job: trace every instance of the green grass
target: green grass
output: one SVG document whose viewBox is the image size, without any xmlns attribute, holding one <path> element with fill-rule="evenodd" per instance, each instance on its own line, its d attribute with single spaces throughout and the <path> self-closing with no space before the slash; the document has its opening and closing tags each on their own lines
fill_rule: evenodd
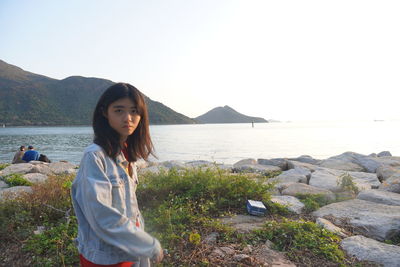
<svg viewBox="0 0 400 267">
<path fill-rule="evenodd" d="M 32 183 L 24 178 L 22 174 L 16 173 L 14 174 L 10 174 L 2 177 L 2 178 L 10 187 L 17 186 L 31 186 L 32 184 Z"/>
<path fill-rule="evenodd" d="M 218 263 L 212 258 L 206 257 L 214 248 L 201 242 L 211 232 L 218 232 L 217 246 L 225 246 L 231 244 L 250 244 L 257 245 L 264 244 L 267 239 L 274 242 L 276 249 L 287 252 L 290 258 L 295 262 L 303 262 L 312 258 L 323 259 L 332 263 L 343 263 L 344 255 L 338 246 L 339 238 L 335 235 L 325 231 L 312 222 L 298 221 L 268 222 L 262 229 L 247 235 L 236 233 L 234 229 L 221 223 L 217 218 L 224 215 L 246 214 L 246 199 L 262 200 L 271 214 L 282 212 L 280 207 L 270 202 L 270 195 L 273 185 L 262 183 L 269 178 L 261 176 L 255 179 L 244 174 L 233 174 L 223 170 L 201 169 L 179 170 L 174 169 L 157 174 L 149 173 L 141 177 L 137 192 L 139 204 L 146 222 L 146 230 L 158 238 L 170 254 L 163 260 L 163 266 L 206 266 L 227 265 L 228 258 Z M 77 223 L 73 213 L 70 196 L 70 188 L 74 175 L 63 175 L 59 176 L 51 176 L 46 182 L 32 186 L 33 194 L 22 194 L 20 198 L 0 202 L 0 239 L 8 244 L 17 244 L 20 249 L 16 252 L 22 258 L 30 257 L 33 266 L 76 266 L 80 263 L 73 241 L 77 233 Z M 42 234 L 32 235 L 39 225 L 46 229 Z M 308 201 L 319 203 L 320 199 L 307 196 Z M 3 250 L 9 246 L 1 246 Z"/>
</svg>

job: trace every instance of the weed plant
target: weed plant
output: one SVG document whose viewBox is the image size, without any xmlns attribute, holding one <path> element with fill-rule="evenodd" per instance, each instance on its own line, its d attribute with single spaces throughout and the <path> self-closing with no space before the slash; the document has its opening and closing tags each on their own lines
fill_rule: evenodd
<svg viewBox="0 0 400 267">
<path fill-rule="evenodd" d="M 16 173 L 14 174 L 10 174 L 2 177 L 2 178 L 10 187 L 17 186 L 31 186 L 32 184 L 32 183 L 24 178 L 22 174 Z"/>
<path fill-rule="evenodd" d="M 77 263 L 77 256 L 73 257 L 68 257 L 73 250 L 72 240 L 75 235 L 76 228 L 76 223 L 73 218 L 72 206 L 70 198 L 70 185 L 74 175 L 60 175 L 58 176 L 50 176 L 46 182 L 32 185 L 32 189 L 33 193 L 23 193 L 17 198 L 0 201 L 0 239 L 4 242 L 8 242 L 22 244 L 26 244 L 24 251 L 32 254 L 33 263 L 38 266 L 63 266 L 62 263 L 73 262 Z M 44 226 L 46 230 L 43 234 L 34 235 L 33 232 L 39 226 Z M 66 226 L 68 231 L 63 230 Z M 21 249 L 18 253 L 23 253 Z"/>
<path fill-rule="evenodd" d="M 340 263 L 344 263 L 345 256 L 343 252 L 339 247 L 340 238 L 336 235 L 324 229 L 318 225 L 312 222 L 301 221 L 286 221 L 279 223 L 272 221 L 266 223 L 262 229 L 254 231 L 253 239 L 249 239 L 253 242 L 264 242 L 268 240 L 272 241 L 276 249 L 287 252 L 288 257 L 297 262 L 305 261 L 301 254 L 308 254 L 321 256 L 333 262 Z"/>
<path fill-rule="evenodd" d="M 353 194 L 353 195 L 357 195 L 359 192 L 359 190 L 355 183 L 354 184 L 353 177 L 348 173 L 343 173 L 343 174 L 339 176 L 337 183 L 343 191 L 347 191 Z"/>
<path fill-rule="evenodd" d="M 6 163 L 0 163 L 0 171 L 7 167 L 11 165 L 12 164 Z"/>
<path fill-rule="evenodd" d="M 248 235 L 239 234 L 230 227 L 221 223 L 216 219 L 222 216 L 246 212 L 246 201 L 250 199 L 263 201 L 270 213 L 281 212 L 285 209 L 270 202 L 270 192 L 274 184 L 264 184 L 267 177 L 250 178 L 245 174 L 232 174 L 220 169 L 198 169 L 164 171 L 157 174 L 148 173 L 141 176 L 137 191 L 139 204 L 145 218 L 147 231 L 159 238 L 164 248 L 168 249 L 169 253 L 163 262 L 163 266 L 227 266 L 228 259 L 217 259 L 207 258 L 215 246 L 206 244 L 202 241 L 211 232 L 218 232 L 217 246 L 236 244 L 242 245 L 263 243 L 267 240 L 271 240 L 279 250 L 286 251 L 291 259 L 296 262 L 303 262 L 311 256 L 315 258 L 321 257 L 335 263 L 341 263 L 344 258 L 343 252 L 338 248 L 339 237 L 327 232 L 311 222 L 297 221 L 270 222 L 260 230 Z M 72 242 L 77 233 L 77 223 L 72 210 L 70 191 L 73 175 L 62 175 L 60 176 L 51 176 L 46 182 L 32 185 L 33 194 L 24 194 L 13 200 L 0 201 L 0 234 L 2 254 L 11 254 L 6 243 L 18 244 L 18 251 L 10 251 L 24 258 L 28 257 L 32 266 L 77 266 L 79 262 L 78 252 Z M 44 226 L 45 230 L 42 234 L 33 235 L 38 226 Z M 16 266 L 28 264 L 22 261 L 11 263 Z M 0 265 L 10 265 L 11 262 L 2 263 L 0 257 Z M 310 199 L 320 205 L 320 199 Z"/>
<path fill-rule="evenodd" d="M 296 197 L 305 205 L 304 210 L 307 213 L 313 212 L 323 206 L 330 204 L 330 203 L 326 198 L 324 195 L 318 194 L 296 194 Z"/>
<path fill-rule="evenodd" d="M 273 185 L 263 185 L 261 181 L 256 181 L 247 177 L 243 174 L 231 175 L 227 171 L 209 169 L 203 170 L 199 168 L 179 171 L 174 169 L 156 174 L 147 174 L 141 184 L 139 184 L 138 197 L 139 204 L 142 208 L 147 226 L 153 232 L 157 234 L 163 243 L 171 246 L 183 240 L 187 240 L 193 232 L 204 234 L 221 228 L 215 218 L 232 213 L 244 213 L 247 199 L 256 199 L 273 205 L 270 201 L 270 191 Z"/>
</svg>

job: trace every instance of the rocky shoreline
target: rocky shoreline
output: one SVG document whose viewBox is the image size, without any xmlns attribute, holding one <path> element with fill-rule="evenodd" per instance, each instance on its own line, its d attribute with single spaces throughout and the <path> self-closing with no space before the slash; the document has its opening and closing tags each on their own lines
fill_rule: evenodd
<svg viewBox="0 0 400 267">
<path fill-rule="evenodd" d="M 359 260 L 365 260 L 388 266 L 400 266 L 400 246 L 388 244 L 387 240 L 400 240 L 400 157 L 392 156 L 389 152 L 385 151 L 378 154 L 364 155 L 353 152 L 348 152 L 322 160 L 313 158 L 309 156 L 302 156 L 295 158 L 249 159 L 242 160 L 232 165 L 221 164 L 205 161 L 168 161 L 156 163 L 137 162 L 139 173 L 156 172 L 173 168 L 180 169 L 199 167 L 217 167 L 235 173 L 254 173 L 272 176 L 278 174 L 274 177 L 267 180 L 267 183 L 275 182 L 275 190 L 272 197 L 272 201 L 284 205 L 293 213 L 300 214 L 304 213 L 304 204 L 297 198 L 298 194 L 322 195 L 329 204 L 318 209 L 311 214 L 317 223 L 321 225 L 327 230 L 335 232 L 343 238 L 341 246 L 349 255 L 353 255 Z M 18 173 L 32 183 L 45 181 L 50 174 L 71 174 L 76 173 L 78 166 L 65 162 L 46 163 L 40 162 L 31 162 L 11 165 L 0 171 L 0 178 L 13 174 Z M 263 218 L 244 215 L 239 215 L 233 218 L 224 218 L 224 222 L 233 226 L 239 231 L 251 231 L 263 223 Z M 31 188 L 27 186 L 17 186 L 11 187 L 0 179 L 0 201 L 6 195 L 10 196 L 16 195 L 20 192 L 30 192 Z M 229 255 L 217 247 L 215 253 Z M 346 229 L 351 228 L 356 235 L 351 235 Z M 281 262 L 288 262 L 282 258 Z"/>
</svg>

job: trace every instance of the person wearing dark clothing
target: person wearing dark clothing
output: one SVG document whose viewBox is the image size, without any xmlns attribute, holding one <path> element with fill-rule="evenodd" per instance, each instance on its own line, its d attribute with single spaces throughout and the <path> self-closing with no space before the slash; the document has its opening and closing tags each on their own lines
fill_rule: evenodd
<svg viewBox="0 0 400 267">
<path fill-rule="evenodd" d="M 22 156 L 22 160 L 24 160 L 26 162 L 34 161 L 38 161 L 39 159 L 39 153 L 36 151 L 35 151 L 33 146 L 29 146 L 28 148 L 29 150 L 25 152 L 23 158 Z"/>
<path fill-rule="evenodd" d="M 50 163 L 51 163 L 51 162 L 47 156 L 43 154 L 40 154 L 39 159 L 39 161 Z"/>
<path fill-rule="evenodd" d="M 24 163 L 25 161 L 22 160 L 22 158 L 25 152 L 25 146 L 21 146 L 14 156 L 13 161 L 12 159 L 12 164 L 20 163 Z"/>
</svg>

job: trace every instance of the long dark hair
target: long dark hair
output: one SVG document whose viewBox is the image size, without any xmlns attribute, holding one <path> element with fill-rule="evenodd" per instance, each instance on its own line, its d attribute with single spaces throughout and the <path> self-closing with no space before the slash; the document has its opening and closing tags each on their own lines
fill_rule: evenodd
<svg viewBox="0 0 400 267">
<path fill-rule="evenodd" d="M 149 122 L 147 108 L 143 95 L 137 88 L 127 83 L 116 83 L 108 88 L 101 96 L 96 106 L 93 117 L 94 142 L 103 148 L 106 153 L 113 159 L 115 160 L 121 150 L 119 133 L 110 126 L 108 120 L 105 115 L 110 104 L 122 98 L 129 98 L 136 105 L 137 113 L 141 116 L 139 124 L 133 133 L 127 139 L 127 144 L 128 160 L 131 162 L 135 161 L 140 158 L 147 159 L 150 154 L 154 154 L 154 150 L 149 131 Z"/>
</svg>

